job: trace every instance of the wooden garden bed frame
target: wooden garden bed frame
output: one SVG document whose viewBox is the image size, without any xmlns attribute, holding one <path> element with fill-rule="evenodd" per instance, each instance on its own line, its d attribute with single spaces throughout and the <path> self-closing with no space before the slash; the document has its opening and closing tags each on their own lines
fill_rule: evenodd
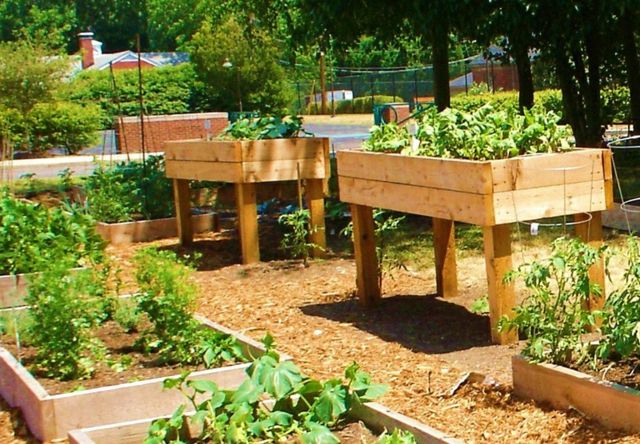
<svg viewBox="0 0 640 444">
<path fill-rule="evenodd" d="M 587 242 L 598 246 L 602 241 L 601 212 L 612 205 L 612 176 L 610 151 L 601 149 L 577 149 L 571 152 L 525 156 L 503 160 L 479 161 L 406 156 L 395 154 L 365 152 L 358 150 L 337 152 L 338 176 L 341 201 L 350 203 L 354 227 L 354 247 L 356 259 L 358 296 L 365 305 L 375 303 L 381 296 L 378 280 L 378 265 L 376 257 L 372 208 L 381 208 L 432 217 L 435 249 L 437 292 L 442 297 L 454 297 L 457 293 L 454 221 L 479 225 L 483 228 L 485 256 L 489 298 L 492 340 L 497 343 L 508 343 L 517 340 L 517 332 L 497 332 L 497 322 L 502 316 L 511 314 L 515 301 L 514 286 L 503 282 L 504 273 L 512 269 L 510 223 L 574 214 L 576 221 L 586 221 L 576 226 L 576 233 Z M 602 264 L 597 264 L 590 272 L 591 278 L 604 289 L 604 274 Z M 604 302 L 601 298 L 592 302 L 595 306 Z"/>
<path fill-rule="evenodd" d="M 28 292 L 29 280 L 42 274 L 38 272 L 31 273 L 24 273 L 12 275 L 0 275 L 0 309 L 5 309 L 10 308 L 21 307 L 26 305 L 24 298 Z M 71 269 L 72 273 L 82 270 L 86 270 L 87 268 L 81 267 Z"/>
<path fill-rule="evenodd" d="M 256 183 L 304 180 L 307 204 L 311 214 L 311 223 L 315 228 L 310 240 L 320 247 L 313 252 L 318 257 L 326 245 L 324 225 L 324 182 L 330 176 L 329 153 L 329 140 L 325 138 L 291 138 L 253 141 L 189 140 L 167 142 L 165 148 L 166 177 L 173 179 L 176 209 L 178 220 L 178 235 L 182 244 L 190 244 L 193 240 L 193 229 L 190 222 L 189 180 L 204 180 L 234 183 L 235 187 L 237 213 L 243 263 L 251 263 L 260 261 L 258 234 L 256 194 Z"/>
<path fill-rule="evenodd" d="M 98 222 L 96 226 L 96 231 L 104 240 L 113 245 L 119 245 L 140 242 L 147 242 L 159 239 L 174 237 L 178 235 L 178 222 L 176 217 L 149 220 L 145 220 L 117 223 L 110 223 Z M 219 231 L 219 222 L 217 214 L 213 212 L 208 212 L 203 214 L 191 215 L 190 223 L 194 233 L 201 233 L 211 231 Z"/>
<path fill-rule="evenodd" d="M 163 382 L 167 377 L 156 378 L 75 392 L 52 395 L 5 349 L 0 346 L 0 395 L 12 407 L 20 408 L 28 428 L 35 437 L 43 441 L 66 438 L 68 431 L 75 429 L 149 418 L 171 414 L 184 400 L 182 394 L 176 390 L 163 390 Z M 216 382 L 222 388 L 231 389 L 237 387 L 246 377 L 245 371 L 251 363 L 242 363 L 231 366 L 199 371 L 189 375 L 193 379 L 204 379 Z M 258 356 L 265 351 L 263 345 L 237 332 L 232 331 L 203 317 L 195 316 L 203 325 L 216 331 L 230 334 L 237 338 L 247 356 Z M 290 360 L 290 356 L 281 356 L 281 359 Z"/>
<path fill-rule="evenodd" d="M 379 432 L 386 430 L 401 429 L 413 433 L 418 444 L 462 444 L 463 441 L 450 437 L 442 432 L 399 413 L 393 411 L 377 403 L 367 403 L 360 406 L 354 406 L 352 414 L 353 419 L 363 421 L 372 431 Z M 152 420 L 142 420 L 126 422 L 107 426 L 88 428 L 71 431 L 68 436 L 71 444 L 141 444 L 146 436 Z"/>
<path fill-rule="evenodd" d="M 515 355 L 512 359 L 513 385 L 515 393 L 520 396 L 542 402 L 546 402 L 559 409 L 575 409 L 588 417 L 596 420 L 607 427 L 621 429 L 634 433 L 640 433 L 640 391 L 619 384 L 601 380 L 581 372 L 557 365 L 530 363 L 525 357 Z"/>
</svg>

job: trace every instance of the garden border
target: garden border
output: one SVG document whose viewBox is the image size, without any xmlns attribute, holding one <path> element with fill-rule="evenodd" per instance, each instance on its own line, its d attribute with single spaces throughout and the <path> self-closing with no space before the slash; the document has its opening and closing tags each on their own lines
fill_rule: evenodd
<svg viewBox="0 0 640 444">
<path fill-rule="evenodd" d="M 183 395 L 178 391 L 163 391 L 163 381 L 168 377 L 162 377 L 62 394 L 50 395 L 26 368 L 22 366 L 10 352 L 0 346 L 0 394 L 11 407 L 21 408 L 25 422 L 34 436 L 43 441 L 66 438 L 67 432 L 73 429 L 147 418 L 169 414 L 183 401 Z M 189 378 L 212 380 L 223 388 L 236 388 L 246 376 L 245 371 L 251 363 L 242 363 L 231 366 L 199 371 L 191 374 Z M 232 335 L 237 338 L 247 356 L 254 356 L 264 353 L 265 349 L 262 344 L 238 332 L 233 331 L 196 314 L 196 319 L 208 328 Z M 290 360 L 291 356 L 281 355 L 281 359 Z"/>
</svg>

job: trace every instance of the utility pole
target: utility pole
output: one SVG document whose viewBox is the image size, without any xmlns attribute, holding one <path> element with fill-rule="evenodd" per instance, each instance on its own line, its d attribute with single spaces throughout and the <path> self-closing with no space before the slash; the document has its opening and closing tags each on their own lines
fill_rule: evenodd
<svg viewBox="0 0 640 444">
<path fill-rule="evenodd" d="M 324 51 L 320 51 L 318 55 L 319 55 L 320 80 L 321 98 L 321 114 L 326 116 L 327 112 L 327 93 L 326 89 L 325 68 L 325 55 Z"/>
</svg>

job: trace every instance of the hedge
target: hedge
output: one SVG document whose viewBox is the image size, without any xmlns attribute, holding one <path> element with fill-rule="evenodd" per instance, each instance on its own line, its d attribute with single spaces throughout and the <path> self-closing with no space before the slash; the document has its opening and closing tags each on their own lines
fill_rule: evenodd
<svg viewBox="0 0 640 444">
<path fill-rule="evenodd" d="M 343 100 L 335 101 L 335 114 L 364 114 L 373 112 L 372 100 L 371 96 L 365 96 L 363 97 L 359 97 L 352 100 Z M 374 103 L 377 104 L 391 103 L 404 102 L 403 97 L 382 95 L 374 95 Z M 320 102 L 316 103 L 310 103 L 306 109 L 306 114 L 311 115 L 320 113 Z M 331 111 L 331 103 L 330 99 L 327 103 L 327 109 L 330 114 Z"/>
</svg>

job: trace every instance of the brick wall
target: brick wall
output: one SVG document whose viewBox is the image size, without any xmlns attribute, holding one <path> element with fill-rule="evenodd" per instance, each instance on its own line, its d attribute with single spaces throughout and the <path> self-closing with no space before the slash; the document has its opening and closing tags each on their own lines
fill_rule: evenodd
<svg viewBox="0 0 640 444">
<path fill-rule="evenodd" d="M 214 112 L 210 113 L 178 114 L 172 115 L 144 116 L 145 146 L 147 152 L 164 151 L 164 142 L 172 140 L 197 139 L 217 136 L 228 124 L 228 118 L 227 113 Z M 119 152 L 141 152 L 141 134 L 139 117 L 125 117 L 118 122 L 116 129 L 118 141 Z"/>
<path fill-rule="evenodd" d="M 493 79 L 493 83 L 496 91 L 501 89 L 505 91 L 515 90 L 519 90 L 519 83 L 516 66 L 514 65 L 506 65 L 494 64 L 493 68 L 490 66 L 473 66 L 472 69 L 474 83 L 486 83 L 490 85 L 492 84 L 491 80 Z"/>
</svg>

